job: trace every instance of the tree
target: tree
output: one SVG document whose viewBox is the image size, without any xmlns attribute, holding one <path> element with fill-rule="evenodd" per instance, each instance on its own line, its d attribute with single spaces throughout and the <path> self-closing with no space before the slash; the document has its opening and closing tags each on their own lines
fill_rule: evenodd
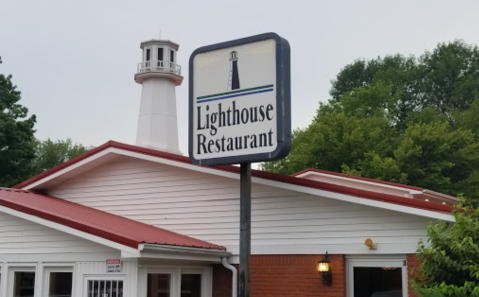
<svg viewBox="0 0 479 297">
<path fill-rule="evenodd" d="M 420 262 L 418 269 L 412 273 L 412 286 L 415 293 L 418 297 L 462 297 L 479 296 L 479 214 L 478 210 L 471 207 L 462 199 L 460 204 L 456 205 L 452 211 L 457 221 L 453 225 L 443 221 L 434 222 L 428 227 L 427 242 L 420 241 L 417 253 L 417 257 Z"/>
<path fill-rule="evenodd" d="M 465 110 L 475 99 L 479 98 L 479 50 L 477 46 L 468 45 L 462 41 L 457 40 L 450 43 L 439 44 L 432 52 L 426 52 L 418 58 L 399 55 L 388 56 L 370 60 L 358 60 L 343 68 L 332 83 L 331 95 L 334 100 L 341 101 L 345 95 L 352 94 L 359 88 L 368 88 L 380 81 L 392 84 L 391 94 L 400 94 L 397 104 L 396 115 L 400 123 L 405 120 L 410 112 L 427 107 L 435 107 L 446 113 L 456 109 Z"/>
<path fill-rule="evenodd" d="M 7 187 L 12 186 L 24 180 L 29 176 L 31 160 L 34 158 L 34 125 L 36 121 L 35 115 L 28 116 L 28 109 L 18 103 L 21 98 L 21 94 L 13 84 L 11 75 L 6 76 L 0 73 L 0 186 Z"/>
<path fill-rule="evenodd" d="M 477 47 L 468 45 L 461 41 L 440 45 L 432 52 L 427 52 L 418 58 L 396 55 L 370 60 L 358 60 L 342 69 L 332 84 L 331 95 L 333 99 L 321 104 L 314 119 L 307 128 L 296 130 L 293 134 L 291 153 L 285 159 L 262 164 L 264 170 L 285 174 L 290 174 L 309 167 L 418 186 L 453 195 L 463 193 L 479 206 L 479 123 L 477 116 L 479 109 L 479 51 Z"/>
<path fill-rule="evenodd" d="M 86 147 L 80 144 L 73 144 L 70 138 L 63 140 L 53 141 L 49 139 L 45 141 L 35 141 L 35 158 L 33 159 L 31 175 L 32 176 L 36 175 L 44 171 L 54 167 L 90 150 L 93 147 Z"/>
</svg>

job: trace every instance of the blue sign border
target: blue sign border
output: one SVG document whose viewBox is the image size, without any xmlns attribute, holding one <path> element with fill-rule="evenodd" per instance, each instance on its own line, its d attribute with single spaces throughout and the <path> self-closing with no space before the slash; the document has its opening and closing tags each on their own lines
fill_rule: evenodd
<svg viewBox="0 0 479 297">
<path fill-rule="evenodd" d="M 189 61 L 189 157 L 194 164 L 201 165 L 221 165 L 271 161 L 281 159 L 285 157 L 289 154 L 291 147 L 291 92 L 290 59 L 290 47 L 288 41 L 275 33 L 266 33 L 258 35 L 201 47 L 195 50 L 191 55 Z M 193 103 L 195 99 L 193 96 L 194 76 L 194 59 L 198 54 L 260 41 L 268 40 L 273 39 L 276 44 L 276 108 L 277 130 L 277 147 L 273 152 L 265 153 L 259 153 L 227 157 L 221 157 L 197 160 L 193 156 L 194 147 L 193 146 L 194 125 L 193 120 Z"/>
</svg>

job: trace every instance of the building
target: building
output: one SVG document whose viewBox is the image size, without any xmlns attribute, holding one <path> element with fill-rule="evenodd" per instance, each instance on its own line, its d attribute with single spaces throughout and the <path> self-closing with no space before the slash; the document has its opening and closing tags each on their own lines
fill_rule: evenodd
<svg viewBox="0 0 479 297">
<path fill-rule="evenodd" d="M 174 87 L 182 82 L 180 68 L 175 62 L 178 45 L 170 41 L 152 41 L 142 42 L 143 57 L 134 80 L 143 84 L 137 145 L 129 145 L 111 141 L 9 189 L 0 188 L 0 295 L 7 296 L 144 297 L 148 296 L 217 297 L 235 296 L 239 245 L 239 168 L 235 166 L 206 167 L 193 165 L 188 158 L 179 154 L 176 131 L 176 113 Z M 419 188 L 310 169 L 288 176 L 253 170 L 251 288 L 252 296 L 408 296 L 408 272 L 417 265 L 414 256 L 419 239 L 425 237 L 428 223 L 433 220 L 455 221 L 449 205 L 458 202 L 456 198 Z M 332 283 L 327 285 L 328 274 L 317 273 L 317 265 L 327 254 L 330 262 Z"/>
</svg>

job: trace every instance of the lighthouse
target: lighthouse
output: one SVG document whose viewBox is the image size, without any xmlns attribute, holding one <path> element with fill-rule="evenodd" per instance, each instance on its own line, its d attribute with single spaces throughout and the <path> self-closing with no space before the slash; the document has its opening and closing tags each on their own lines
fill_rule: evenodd
<svg viewBox="0 0 479 297">
<path fill-rule="evenodd" d="M 237 51 L 232 51 L 230 54 L 230 67 L 228 83 L 228 91 L 237 90 L 235 89 L 240 89 L 239 75 L 238 72 L 238 55 Z"/>
<path fill-rule="evenodd" d="M 142 50 L 142 62 L 138 64 L 136 73 L 134 78 L 136 82 L 142 85 L 142 91 L 137 133 L 136 145 L 155 149 L 177 154 L 182 154 L 179 150 L 178 137 L 178 130 L 176 106 L 176 98 L 175 87 L 182 84 L 181 67 L 177 63 L 177 53 L 179 45 L 169 40 L 150 40 L 141 42 L 140 47 Z"/>
</svg>

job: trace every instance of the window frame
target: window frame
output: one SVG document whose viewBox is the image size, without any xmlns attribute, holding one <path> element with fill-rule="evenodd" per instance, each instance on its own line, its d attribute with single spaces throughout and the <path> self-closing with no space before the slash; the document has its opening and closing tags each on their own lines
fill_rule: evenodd
<svg viewBox="0 0 479 297">
<path fill-rule="evenodd" d="M 151 50 L 150 48 L 146 48 L 145 51 L 145 62 L 150 62 L 151 58 Z"/>
<path fill-rule="evenodd" d="M 164 61 L 164 48 L 162 47 L 158 47 L 157 50 L 157 60 L 160 61 Z M 161 52 L 161 60 L 160 57 L 160 50 Z"/>
<path fill-rule="evenodd" d="M 41 296 L 47 297 L 49 296 L 50 280 L 50 273 L 55 272 L 71 272 L 72 274 L 72 293 L 71 291 L 72 296 L 74 295 L 75 279 L 74 267 L 73 264 L 65 264 L 67 265 L 62 265 L 44 266 L 43 273 L 43 295 Z"/>
<path fill-rule="evenodd" d="M 122 281 L 123 283 L 123 296 L 126 296 L 126 278 L 125 276 L 117 275 L 111 274 L 113 275 L 85 275 L 83 278 L 83 291 L 82 295 L 85 297 L 89 297 L 88 294 L 88 281 L 93 280 L 93 281 L 97 280 L 104 281 L 102 280 L 109 281 Z"/>
<path fill-rule="evenodd" d="M 346 260 L 346 297 L 354 297 L 354 267 L 397 267 L 401 268 L 402 286 L 402 297 L 408 297 L 408 280 L 407 265 L 404 264 L 406 260 L 406 256 L 355 256 L 348 257 L 347 255 Z"/>
<path fill-rule="evenodd" d="M 212 297 L 212 268 L 208 266 L 182 266 L 178 267 L 166 266 L 146 266 L 146 269 L 144 273 L 144 282 L 143 289 L 144 293 L 140 295 L 147 297 L 148 274 L 170 274 L 170 297 L 181 297 L 181 274 L 201 274 L 201 297 Z"/>
<path fill-rule="evenodd" d="M 39 296 L 38 292 L 39 291 L 35 289 L 38 287 L 38 275 L 37 266 L 35 265 L 24 263 L 26 264 L 21 264 L 13 266 L 9 266 L 8 269 L 8 277 L 7 292 L 7 296 L 14 296 L 14 292 L 15 274 L 17 272 L 33 272 L 35 273 L 34 284 L 34 297 Z"/>
</svg>

